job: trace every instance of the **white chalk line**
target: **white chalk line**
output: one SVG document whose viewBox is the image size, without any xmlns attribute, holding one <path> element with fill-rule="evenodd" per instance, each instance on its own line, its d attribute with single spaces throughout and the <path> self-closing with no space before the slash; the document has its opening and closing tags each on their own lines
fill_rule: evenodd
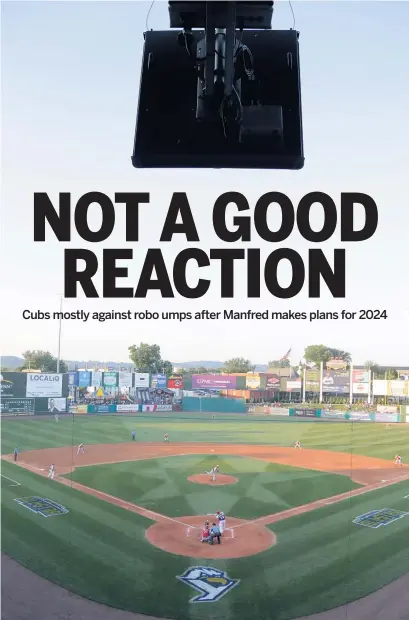
<svg viewBox="0 0 409 620">
<path fill-rule="evenodd" d="M 8 480 L 14 484 L 9 485 L 9 487 L 21 486 L 21 483 L 18 482 L 8 477 L 3 474 L 0 474 L 2 478 L 4 478 Z"/>
</svg>

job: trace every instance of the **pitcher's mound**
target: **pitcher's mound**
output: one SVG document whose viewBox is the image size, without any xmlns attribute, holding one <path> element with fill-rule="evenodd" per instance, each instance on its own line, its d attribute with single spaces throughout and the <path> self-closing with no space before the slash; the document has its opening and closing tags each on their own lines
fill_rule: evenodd
<svg viewBox="0 0 409 620">
<path fill-rule="evenodd" d="M 217 474 L 215 483 L 213 482 L 210 475 L 206 474 L 197 474 L 188 477 L 189 481 L 194 483 L 207 485 L 218 486 L 229 485 L 237 483 L 238 479 L 233 476 L 221 474 Z"/>
<path fill-rule="evenodd" d="M 191 558 L 214 559 L 222 559 L 237 558 L 254 555 L 265 551 L 276 543 L 276 536 L 272 531 L 261 524 L 234 518 L 228 518 L 228 527 L 223 535 L 221 545 L 216 542 L 212 545 L 200 542 L 201 533 L 204 522 L 209 519 L 212 523 L 212 516 L 187 516 L 173 521 L 164 519 L 151 526 L 145 533 L 147 540 L 153 545 L 163 550 L 176 555 L 186 556 Z"/>
</svg>

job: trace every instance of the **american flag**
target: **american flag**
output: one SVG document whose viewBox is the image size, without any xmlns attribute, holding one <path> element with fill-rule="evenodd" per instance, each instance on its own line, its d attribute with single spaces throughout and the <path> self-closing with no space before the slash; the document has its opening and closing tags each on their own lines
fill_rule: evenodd
<svg viewBox="0 0 409 620">
<path fill-rule="evenodd" d="M 291 352 L 291 347 L 286 354 L 281 358 L 280 357 L 280 361 L 283 361 L 288 358 Z"/>
</svg>

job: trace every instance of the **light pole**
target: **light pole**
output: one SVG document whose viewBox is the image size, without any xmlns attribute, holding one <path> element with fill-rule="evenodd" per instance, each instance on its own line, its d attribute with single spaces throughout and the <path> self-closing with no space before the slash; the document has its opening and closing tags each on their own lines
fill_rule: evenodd
<svg viewBox="0 0 409 620">
<path fill-rule="evenodd" d="M 61 347 L 61 342 L 62 322 L 62 315 L 63 301 L 63 297 L 61 297 L 60 300 L 60 310 L 59 321 L 58 340 L 58 344 L 57 365 L 57 373 L 59 373 L 60 367 Z"/>
</svg>

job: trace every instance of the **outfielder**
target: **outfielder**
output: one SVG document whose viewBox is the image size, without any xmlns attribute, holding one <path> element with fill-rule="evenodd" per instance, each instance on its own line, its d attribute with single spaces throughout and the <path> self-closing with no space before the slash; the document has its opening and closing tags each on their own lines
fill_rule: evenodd
<svg viewBox="0 0 409 620">
<path fill-rule="evenodd" d="M 211 476 L 212 481 L 215 482 L 216 480 L 216 475 L 219 471 L 219 465 L 217 465 L 210 470 L 211 471 L 206 471 L 205 473 Z"/>
<path fill-rule="evenodd" d="M 79 445 L 77 451 L 77 455 L 82 454 L 86 453 L 85 452 L 84 444 L 82 443 L 80 444 Z"/>
<path fill-rule="evenodd" d="M 394 461 L 395 465 L 403 466 L 401 465 L 403 465 L 402 461 L 402 457 L 400 455 L 396 455 Z"/>
<path fill-rule="evenodd" d="M 58 413 L 55 413 L 54 416 L 54 418 L 57 423 L 59 422 L 59 418 Z"/>
<path fill-rule="evenodd" d="M 218 510 L 216 513 L 217 518 L 219 525 L 220 534 L 223 535 L 225 530 L 226 524 L 226 518 L 224 513 Z"/>
<path fill-rule="evenodd" d="M 301 444 L 299 440 L 298 439 L 295 443 L 295 446 L 293 447 L 301 449 Z"/>
<path fill-rule="evenodd" d="M 165 433 L 164 436 L 164 442 L 167 443 L 169 442 L 169 438 L 168 433 Z"/>
<path fill-rule="evenodd" d="M 53 480 L 55 475 L 55 468 L 54 464 L 52 464 L 49 466 L 48 477 L 49 479 Z"/>
</svg>

